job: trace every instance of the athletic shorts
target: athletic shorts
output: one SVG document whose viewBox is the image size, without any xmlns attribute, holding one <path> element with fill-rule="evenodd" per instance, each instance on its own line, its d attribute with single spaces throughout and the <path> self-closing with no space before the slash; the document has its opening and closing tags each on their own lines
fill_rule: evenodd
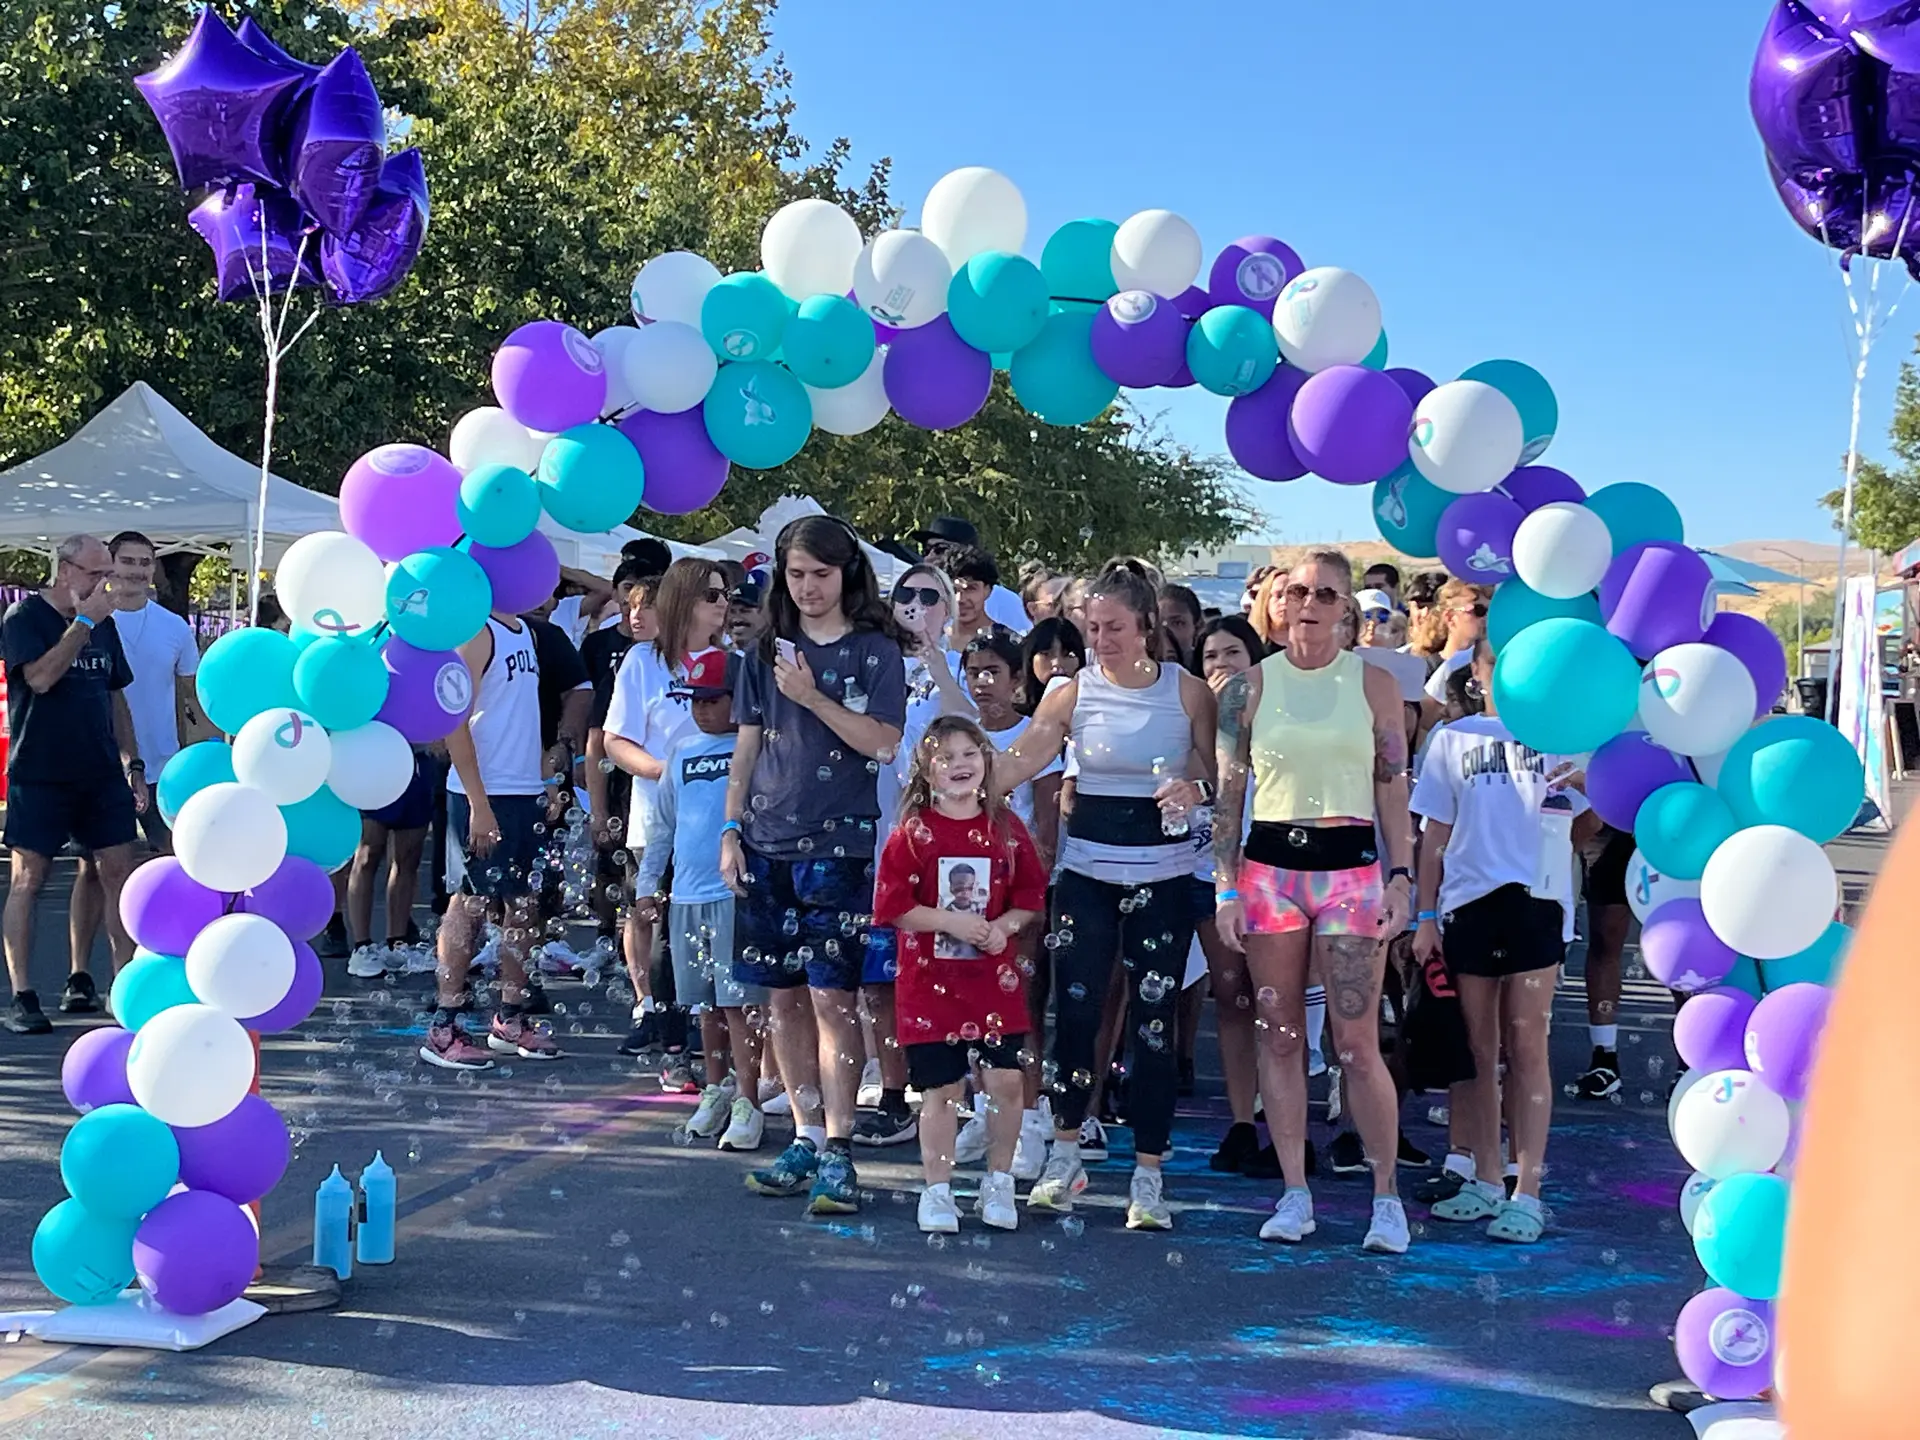
<svg viewBox="0 0 1920 1440">
<path fill-rule="evenodd" d="M 134 843 L 139 833 L 132 792 L 125 779 L 113 773 L 92 784 L 12 780 L 7 795 L 4 840 L 6 847 L 53 858 L 71 841 L 78 849 L 90 853 Z"/>
<path fill-rule="evenodd" d="M 1494 979 L 1552 968 L 1564 963 L 1566 946 L 1563 940 L 1565 912 L 1558 902 L 1534 897 L 1524 885 L 1508 884 L 1441 916 L 1443 954 L 1452 974 Z"/>
<path fill-rule="evenodd" d="M 1023 1034 L 1004 1034 L 996 1043 L 983 1039 L 971 1042 L 946 1043 L 941 1041 L 905 1045 L 910 1085 L 923 1092 L 956 1084 L 965 1079 L 975 1061 L 991 1069 L 1021 1069 L 1020 1055 L 1029 1037 Z"/>
<path fill-rule="evenodd" d="M 1379 935 L 1383 913 L 1382 873 L 1377 863 L 1351 869 L 1306 871 L 1288 870 L 1245 859 L 1238 880 L 1249 934 L 1279 934 L 1307 930 L 1319 935 Z"/>
<path fill-rule="evenodd" d="M 674 902 L 668 906 L 668 940 L 672 956 L 674 1003 L 691 1009 L 763 1006 L 768 996 L 760 986 L 743 985 L 733 977 L 736 902 L 732 896 L 716 901 L 686 904 Z"/>
<path fill-rule="evenodd" d="M 1587 867 L 1584 884 L 1584 895 L 1589 906 L 1627 905 L 1626 871 L 1635 849 L 1635 840 L 1630 832 L 1609 830 L 1602 851 Z"/>
<path fill-rule="evenodd" d="M 150 795 L 150 802 L 145 812 L 137 815 L 138 828 L 158 853 L 172 853 L 172 834 L 171 829 L 161 812 L 156 800 Z"/>
<path fill-rule="evenodd" d="M 869 926 L 861 979 L 862 985 L 888 985 L 896 983 L 898 976 L 898 949 L 897 932 L 892 926 Z"/>
<path fill-rule="evenodd" d="M 819 989 L 857 991 L 865 972 L 874 896 L 873 860 L 865 857 L 819 857 L 803 860 L 774 859 L 749 848 L 745 850 L 747 894 L 737 902 L 734 978 L 742 984 L 780 990 L 805 985 Z"/>
<path fill-rule="evenodd" d="M 533 894 L 538 879 L 540 846 L 536 828 L 545 818 L 544 796 L 493 796 L 489 802 L 500 832 L 500 839 L 488 855 L 476 858 L 469 843 L 470 807 L 467 797 L 452 792 L 448 796 L 448 822 L 451 839 L 459 848 L 466 873 L 461 893 L 497 900 L 519 899 Z"/>
<path fill-rule="evenodd" d="M 362 812 L 364 818 L 392 830 L 426 829 L 432 823 L 434 803 L 433 782 L 433 763 L 425 753 L 415 752 L 413 774 L 406 789 L 400 797 L 380 809 Z"/>
</svg>

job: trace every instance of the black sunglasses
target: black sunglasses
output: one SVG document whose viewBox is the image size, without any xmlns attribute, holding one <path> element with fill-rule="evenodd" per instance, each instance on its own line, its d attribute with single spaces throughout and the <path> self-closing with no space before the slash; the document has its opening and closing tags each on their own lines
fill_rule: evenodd
<svg viewBox="0 0 1920 1440">
<path fill-rule="evenodd" d="M 1469 606 L 1463 607 L 1454 607 L 1457 613 L 1467 613 L 1476 618 L 1484 618 L 1488 612 L 1488 606 L 1482 602 L 1475 602 Z"/>
<path fill-rule="evenodd" d="M 1329 586 L 1310 587 L 1297 583 L 1288 585 L 1284 593 L 1286 599 L 1296 604 L 1303 603 L 1309 596 L 1319 604 L 1330 606 L 1337 604 L 1344 598 L 1341 592 Z"/>
<path fill-rule="evenodd" d="M 893 597 L 893 603 L 898 604 L 918 603 L 926 607 L 933 607 L 943 603 L 945 598 L 941 591 L 935 587 L 919 587 L 903 585 L 896 588 Z"/>
<path fill-rule="evenodd" d="M 712 604 L 725 602 L 730 598 L 727 590 L 720 587 L 708 587 L 705 592 L 705 603 Z"/>
</svg>

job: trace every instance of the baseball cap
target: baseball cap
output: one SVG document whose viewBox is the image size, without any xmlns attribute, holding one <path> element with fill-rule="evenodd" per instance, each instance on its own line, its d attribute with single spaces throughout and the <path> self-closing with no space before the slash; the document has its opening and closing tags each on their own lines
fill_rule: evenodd
<svg viewBox="0 0 1920 1440">
<path fill-rule="evenodd" d="M 1376 611 L 1390 615 L 1395 608 L 1392 597 L 1381 589 L 1363 589 L 1354 596 L 1363 616 L 1372 616 Z"/>
<path fill-rule="evenodd" d="M 940 540 L 954 547 L 979 546 L 978 528 L 970 522 L 956 516 L 937 516 L 924 528 L 915 532 L 914 537 L 923 547 L 928 540 Z"/>
<path fill-rule="evenodd" d="M 688 687 L 694 699 L 715 698 L 733 693 L 734 687 L 736 658 L 727 651 L 716 647 L 701 651 L 690 659 L 688 673 Z"/>
</svg>

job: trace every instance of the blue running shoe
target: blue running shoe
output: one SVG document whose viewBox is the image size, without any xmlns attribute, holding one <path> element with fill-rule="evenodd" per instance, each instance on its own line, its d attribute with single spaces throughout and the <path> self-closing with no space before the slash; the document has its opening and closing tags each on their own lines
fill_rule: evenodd
<svg viewBox="0 0 1920 1440">
<path fill-rule="evenodd" d="M 856 1174 L 850 1155 L 842 1151 L 829 1150 L 818 1162 L 818 1172 L 812 1184 L 808 1212 L 814 1215 L 856 1214 L 859 1207 Z"/>
<path fill-rule="evenodd" d="M 821 1167 L 821 1160 L 812 1143 L 807 1140 L 797 1138 L 766 1168 L 749 1172 L 746 1178 L 747 1188 L 759 1194 L 778 1197 L 795 1195 L 805 1190 Z"/>
</svg>

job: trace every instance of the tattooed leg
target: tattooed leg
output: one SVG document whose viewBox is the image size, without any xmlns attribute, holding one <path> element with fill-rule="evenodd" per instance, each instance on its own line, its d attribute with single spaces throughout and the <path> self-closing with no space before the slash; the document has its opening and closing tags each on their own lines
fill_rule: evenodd
<svg viewBox="0 0 1920 1440">
<path fill-rule="evenodd" d="M 1329 1023 L 1342 1068 L 1346 1099 L 1373 1171 L 1375 1195 L 1395 1195 L 1399 1129 L 1397 1093 L 1379 1047 L 1379 1010 L 1386 946 L 1375 936 L 1340 934 L 1315 936 L 1315 952 L 1327 992 Z"/>
</svg>

